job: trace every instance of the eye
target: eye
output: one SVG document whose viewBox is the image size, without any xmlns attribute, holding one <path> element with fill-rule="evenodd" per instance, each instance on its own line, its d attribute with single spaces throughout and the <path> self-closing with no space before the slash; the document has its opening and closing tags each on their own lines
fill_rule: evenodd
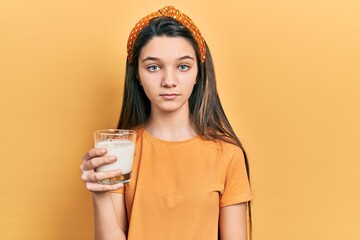
<svg viewBox="0 0 360 240">
<path fill-rule="evenodd" d="M 191 67 L 189 66 L 184 64 L 180 64 L 182 65 L 179 65 L 178 69 L 181 71 L 185 71 L 189 69 Z"/>
<path fill-rule="evenodd" d="M 150 65 L 152 66 L 148 66 L 147 69 L 148 70 L 151 72 L 155 72 L 159 70 L 161 68 L 159 66 L 155 65 Z"/>
</svg>

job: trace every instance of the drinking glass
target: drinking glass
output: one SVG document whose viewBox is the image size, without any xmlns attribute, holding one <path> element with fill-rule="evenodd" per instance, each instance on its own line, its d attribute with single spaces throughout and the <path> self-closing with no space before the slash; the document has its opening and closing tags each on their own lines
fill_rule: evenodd
<svg viewBox="0 0 360 240">
<path fill-rule="evenodd" d="M 105 179 L 98 182 L 106 184 L 127 183 L 131 180 L 131 175 L 135 148 L 136 136 L 136 132 L 132 130 L 118 129 L 102 129 L 94 132 L 94 139 L 96 148 L 106 148 L 107 152 L 106 156 L 116 156 L 117 159 L 115 163 L 106 164 L 96 168 L 96 171 L 99 172 L 115 170 L 121 170 L 123 175 L 116 177 Z"/>
</svg>

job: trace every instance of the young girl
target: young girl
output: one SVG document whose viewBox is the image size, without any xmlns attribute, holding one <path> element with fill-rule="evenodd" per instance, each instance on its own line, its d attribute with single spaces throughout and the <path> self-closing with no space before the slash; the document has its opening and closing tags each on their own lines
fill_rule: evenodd
<svg viewBox="0 0 360 240">
<path fill-rule="evenodd" d="M 99 180 L 120 176 L 121 171 L 95 172 L 96 167 L 116 161 L 114 156 L 105 156 L 107 149 L 93 148 L 85 155 L 81 166 L 82 178 L 88 190 L 92 192 L 94 206 L 96 239 L 165 240 L 206 240 L 215 239 L 228 240 L 232 239 L 243 240 L 247 239 L 247 225 L 246 212 L 252 198 L 248 176 L 248 165 L 245 153 L 224 112 L 217 93 L 213 63 L 209 49 L 199 30 L 187 16 L 171 6 L 163 8 L 141 19 L 131 32 L 128 42 L 124 97 L 118 128 L 137 130 L 136 150 L 130 183 L 110 185 L 98 184 Z"/>
</svg>

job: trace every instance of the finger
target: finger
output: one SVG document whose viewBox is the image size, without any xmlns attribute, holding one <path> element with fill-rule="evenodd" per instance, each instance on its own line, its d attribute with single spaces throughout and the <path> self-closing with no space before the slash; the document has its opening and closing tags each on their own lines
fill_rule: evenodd
<svg viewBox="0 0 360 240">
<path fill-rule="evenodd" d="M 89 191 L 93 192 L 97 192 L 114 191 L 124 187 L 123 183 L 119 183 L 112 185 L 101 184 L 92 182 L 93 183 L 87 183 L 87 185 L 86 186 Z"/>
<path fill-rule="evenodd" d="M 102 156 L 106 154 L 107 150 L 106 148 L 95 148 L 91 149 L 84 155 L 82 159 L 86 161 L 87 161 L 95 157 L 97 157 Z"/>
<path fill-rule="evenodd" d="M 113 170 L 115 171 L 99 172 L 84 172 L 81 177 L 82 181 L 87 182 L 97 182 L 106 179 L 120 176 L 122 172 L 120 171 L 122 170 Z"/>
<path fill-rule="evenodd" d="M 105 165 L 103 164 L 108 164 L 116 162 L 116 157 L 114 156 L 105 156 L 103 157 L 99 157 L 93 158 L 89 160 L 86 161 L 84 160 L 81 166 L 81 170 L 84 171 L 93 170 L 100 166 Z"/>
</svg>

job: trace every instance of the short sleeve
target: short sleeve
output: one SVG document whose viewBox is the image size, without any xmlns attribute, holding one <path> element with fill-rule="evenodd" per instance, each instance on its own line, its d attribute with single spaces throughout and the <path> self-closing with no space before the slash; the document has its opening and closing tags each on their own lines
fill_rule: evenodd
<svg viewBox="0 0 360 240">
<path fill-rule="evenodd" d="M 234 153 L 231 155 L 229 163 L 226 169 L 225 176 L 224 189 L 220 197 L 220 207 L 223 207 L 239 203 L 250 201 L 252 198 L 252 194 L 248 177 L 245 164 L 244 154 L 240 148 L 236 148 Z"/>
</svg>

